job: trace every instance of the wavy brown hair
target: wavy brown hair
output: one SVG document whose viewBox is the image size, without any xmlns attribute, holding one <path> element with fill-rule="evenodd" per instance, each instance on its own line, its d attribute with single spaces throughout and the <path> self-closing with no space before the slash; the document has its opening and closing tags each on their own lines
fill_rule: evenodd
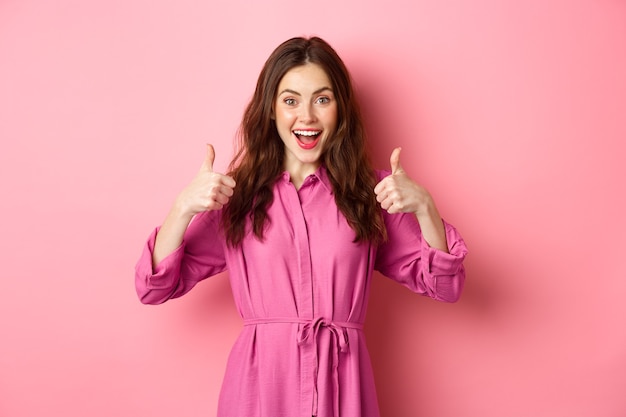
<svg viewBox="0 0 626 417">
<path fill-rule="evenodd" d="M 259 76 L 254 94 L 244 113 L 238 135 L 239 147 L 229 169 L 237 184 L 235 191 L 223 213 L 223 226 L 228 243 L 234 246 L 240 244 L 247 232 L 247 219 L 251 220 L 252 232 L 262 240 L 266 222 L 271 221 L 266 213 L 273 200 L 273 185 L 284 170 L 285 148 L 272 117 L 278 86 L 284 75 L 293 68 L 310 63 L 319 65 L 329 77 L 337 102 L 337 129 L 325 143 L 320 162 L 326 167 L 334 193 L 336 204 L 356 234 L 355 241 L 367 241 L 382 242 L 387 236 L 381 212 L 375 197 L 374 190 L 377 179 L 366 150 L 366 134 L 348 70 L 334 49 L 326 42 L 318 37 L 306 38 L 298 37 L 286 41 L 276 48 L 266 62 Z"/>
</svg>

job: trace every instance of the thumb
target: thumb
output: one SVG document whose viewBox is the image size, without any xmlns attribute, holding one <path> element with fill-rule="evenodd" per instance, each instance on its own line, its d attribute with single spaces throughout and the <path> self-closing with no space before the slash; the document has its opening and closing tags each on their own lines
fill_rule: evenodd
<svg viewBox="0 0 626 417">
<path fill-rule="evenodd" d="M 401 166 L 400 163 L 400 156 L 401 148 L 399 147 L 393 150 L 391 155 L 390 158 L 390 163 L 391 167 L 392 175 L 397 173 L 403 171 Z"/>
<path fill-rule="evenodd" d="M 206 155 L 206 157 L 202 167 L 203 170 L 207 170 L 209 172 L 213 172 L 213 166 L 215 158 L 215 152 L 213 147 L 211 144 L 207 144 Z"/>
</svg>

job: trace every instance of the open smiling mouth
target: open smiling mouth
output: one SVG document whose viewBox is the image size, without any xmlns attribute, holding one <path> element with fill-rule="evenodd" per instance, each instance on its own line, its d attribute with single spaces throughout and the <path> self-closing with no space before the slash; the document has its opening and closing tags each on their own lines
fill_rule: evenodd
<svg viewBox="0 0 626 417">
<path fill-rule="evenodd" d="M 316 146 L 319 141 L 322 131 L 320 130 L 294 130 L 293 133 L 295 136 L 300 147 L 304 149 L 312 149 Z"/>
</svg>

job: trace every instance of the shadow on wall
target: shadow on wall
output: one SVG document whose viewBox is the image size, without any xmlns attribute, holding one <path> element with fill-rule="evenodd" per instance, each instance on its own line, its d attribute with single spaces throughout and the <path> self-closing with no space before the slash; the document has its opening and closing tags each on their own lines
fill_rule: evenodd
<svg viewBox="0 0 626 417">
<path fill-rule="evenodd" d="M 454 397 L 459 386 L 457 375 L 459 369 L 467 369 L 467 363 L 478 359 L 470 353 L 475 330 L 479 333 L 491 328 L 490 333 L 497 336 L 507 297 L 504 289 L 497 285 L 503 275 L 489 269 L 488 258 L 472 251 L 465 263 L 467 278 L 461 299 L 455 304 L 440 302 L 415 294 L 393 281 L 379 274 L 374 277 L 365 330 L 375 376 L 381 415 L 405 415 L 408 408 L 420 414 L 430 410 L 424 404 L 435 398 Z M 466 380 L 472 377 L 463 376 Z"/>
</svg>

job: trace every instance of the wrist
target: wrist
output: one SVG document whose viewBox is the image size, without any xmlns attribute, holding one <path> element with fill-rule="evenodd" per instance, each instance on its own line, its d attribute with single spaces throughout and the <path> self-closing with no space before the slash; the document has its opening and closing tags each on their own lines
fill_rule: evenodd
<svg viewBox="0 0 626 417">
<path fill-rule="evenodd" d="M 195 214 L 189 207 L 182 202 L 178 200 L 176 200 L 170 211 L 170 217 L 181 220 L 190 221 Z"/>
<path fill-rule="evenodd" d="M 438 211 L 432 199 L 428 199 L 428 200 L 421 204 L 414 213 L 418 219 L 437 217 L 439 217 Z"/>
</svg>

